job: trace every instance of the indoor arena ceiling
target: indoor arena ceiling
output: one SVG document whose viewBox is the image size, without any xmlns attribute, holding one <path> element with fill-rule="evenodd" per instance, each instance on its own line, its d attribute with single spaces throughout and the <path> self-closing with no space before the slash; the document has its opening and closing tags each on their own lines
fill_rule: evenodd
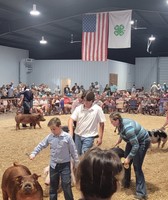
<svg viewBox="0 0 168 200">
<path fill-rule="evenodd" d="M 168 3 L 164 0 L 0 0 L 0 45 L 25 49 L 29 50 L 31 59 L 81 59 L 81 49 L 82 27 L 82 15 L 85 13 L 89 13 L 107 11 L 113 11 L 131 9 L 132 11 L 132 19 L 137 21 L 137 26 L 132 30 L 131 45 L 131 49 L 108 49 L 108 59 L 118 60 L 133 63 L 134 63 L 135 57 L 139 57 L 158 56 L 156 57 L 168 56 Z M 147 53 L 147 46 L 148 38 L 153 34 L 157 39 L 151 44 L 151 53 Z M 31 16 L 29 13 L 32 8 L 35 3 L 36 9 L 42 13 L 38 16 Z M 39 40 L 43 37 L 49 42 L 45 45 L 39 44 Z M 73 33 L 73 40 L 78 42 L 71 43 L 71 36 Z"/>
</svg>

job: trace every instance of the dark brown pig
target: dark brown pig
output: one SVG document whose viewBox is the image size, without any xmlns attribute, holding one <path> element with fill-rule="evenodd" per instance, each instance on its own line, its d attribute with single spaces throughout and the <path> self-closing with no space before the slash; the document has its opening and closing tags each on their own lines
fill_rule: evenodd
<svg viewBox="0 0 168 200">
<path fill-rule="evenodd" d="M 2 190 L 2 194 L 3 200 L 13 200 L 43 200 L 43 191 L 38 181 L 38 177 L 40 177 L 36 174 L 31 174 L 30 170 L 25 166 L 23 165 L 17 165 L 15 162 L 14 165 L 8 168 L 7 168 L 2 177 L 2 182 L 1 186 Z"/>
<path fill-rule="evenodd" d="M 32 127 L 33 125 L 35 130 L 36 124 L 38 124 L 38 125 L 41 129 L 40 121 L 44 121 L 46 120 L 43 116 L 42 114 L 24 114 L 18 113 L 18 115 L 17 113 L 15 117 L 16 125 L 16 130 L 19 129 L 20 129 L 20 123 L 25 124 L 32 124 Z"/>
</svg>

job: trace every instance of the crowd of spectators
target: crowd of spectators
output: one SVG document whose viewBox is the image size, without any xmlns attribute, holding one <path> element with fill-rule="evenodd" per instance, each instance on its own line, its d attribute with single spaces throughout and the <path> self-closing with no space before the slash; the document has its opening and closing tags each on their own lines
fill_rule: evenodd
<svg viewBox="0 0 168 200">
<path fill-rule="evenodd" d="M 41 84 L 37 86 L 34 83 L 29 87 L 33 93 L 34 96 L 33 101 L 33 107 L 32 112 L 39 113 L 43 113 L 44 115 L 65 114 L 70 114 L 71 112 L 73 102 L 80 97 L 82 93 L 89 90 L 94 92 L 96 97 L 95 103 L 102 107 L 104 113 L 110 113 L 114 111 L 133 113 L 138 114 L 138 113 L 152 115 L 165 115 L 165 104 L 168 100 L 167 87 L 165 83 L 162 88 L 154 82 L 151 86 L 150 92 L 146 92 L 142 89 L 136 89 L 135 84 L 129 91 L 123 90 L 118 90 L 116 85 L 113 84 L 109 85 L 107 84 L 102 92 L 100 92 L 100 86 L 97 80 L 94 84 L 93 81 L 86 90 L 83 85 L 79 86 L 76 82 L 71 88 L 67 84 L 64 88 L 64 91 L 61 91 L 60 87 L 56 86 L 54 93 L 46 84 Z M 16 86 L 15 87 L 12 81 L 10 84 L 4 85 L 0 88 L 0 112 L 4 113 L 16 111 L 15 108 L 20 112 L 22 112 L 22 108 L 21 101 L 22 96 L 21 94 L 27 84 L 21 83 Z"/>
</svg>

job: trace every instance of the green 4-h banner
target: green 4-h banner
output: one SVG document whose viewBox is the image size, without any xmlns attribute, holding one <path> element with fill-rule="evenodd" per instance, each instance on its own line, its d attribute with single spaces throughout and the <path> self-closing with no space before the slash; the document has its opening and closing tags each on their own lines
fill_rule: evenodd
<svg viewBox="0 0 168 200">
<path fill-rule="evenodd" d="M 109 12 L 109 35 L 108 44 L 108 48 L 130 48 L 131 46 L 131 24 L 132 10 L 125 10 L 121 11 L 117 11 Z"/>
</svg>

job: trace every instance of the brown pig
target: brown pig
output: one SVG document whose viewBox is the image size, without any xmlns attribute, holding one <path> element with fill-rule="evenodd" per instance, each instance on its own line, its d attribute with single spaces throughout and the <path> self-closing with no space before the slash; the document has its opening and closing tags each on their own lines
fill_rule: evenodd
<svg viewBox="0 0 168 200">
<path fill-rule="evenodd" d="M 15 163 L 10 167 L 6 169 L 2 177 L 2 182 L 1 186 L 2 190 L 2 194 L 3 200 L 13 200 L 43 200 L 43 191 L 38 181 L 38 177 L 40 177 L 36 174 L 31 174 L 30 170 L 25 166 L 23 165 L 19 165 Z"/>
<path fill-rule="evenodd" d="M 15 117 L 16 125 L 16 130 L 19 129 L 20 129 L 20 123 L 25 124 L 32 124 L 32 127 L 33 125 L 35 130 L 36 124 L 38 124 L 38 125 L 41 129 L 40 121 L 44 121 L 46 120 L 43 116 L 42 114 L 24 114 L 18 113 L 18 115 L 17 113 Z"/>
</svg>

